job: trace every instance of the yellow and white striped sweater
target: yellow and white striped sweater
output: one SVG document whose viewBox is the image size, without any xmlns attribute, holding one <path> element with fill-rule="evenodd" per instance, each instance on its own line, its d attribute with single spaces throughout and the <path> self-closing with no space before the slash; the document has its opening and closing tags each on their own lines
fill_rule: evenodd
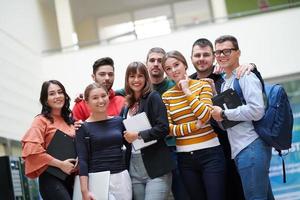
<svg viewBox="0 0 300 200">
<path fill-rule="evenodd" d="M 178 152 L 188 152 L 203 149 L 220 145 L 217 136 L 214 131 L 209 122 L 211 115 L 210 113 L 211 109 L 208 105 L 212 105 L 211 97 L 213 96 L 211 87 L 208 82 L 201 80 L 189 80 L 189 88 L 192 93 L 190 96 L 186 96 L 182 91 L 182 90 L 175 86 L 164 93 L 162 97 L 163 101 L 166 105 L 170 129 L 169 135 L 176 136 L 176 146 Z M 197 120 L 200 120 L 203 125 L 199 128 L 196 128 Z"/>
</svg>

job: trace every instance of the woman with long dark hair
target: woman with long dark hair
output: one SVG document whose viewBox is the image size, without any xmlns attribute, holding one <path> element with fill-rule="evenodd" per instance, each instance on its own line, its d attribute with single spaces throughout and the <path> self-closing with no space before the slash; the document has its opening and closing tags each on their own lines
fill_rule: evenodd
<svg viewBox="0 0 300 200">
<path fill-rule="evenodd" d="M 73 126 L 73 121 L 71 117 L 70 103 L 70 99 L 63 85 L 58 80 L 51 80 L 43 82 L 40 94 L 40 102 L 42 106 L 41 113 L 35 117 L 31 126 L 22 139 L 22 157 L 25 162 L 25 173 L 28 178 L 36 178 L 38 177 L 40 193 L 44 200 L 59 200 L 57 199 L 71 200 L 73 183 L 73 176 L 70 174 L 74 171 L 75 163 L 75 159 L 73 158 L 62 160 L 57 159 L 47 153 L 47 148 L 56 132 L 60 131 L 72 137 L 75 137 L 75 130 Z M 49 166 L 58 168 L 69 176 L 63 180 L 46 171 Z"/>
<path fill-rule="evenodd" d="M 130 131 L 125 131 L 125 139 L 130 143 L 138 139 L 142 139 L 146 142 L 157 140 L 157 142 L 140 150 L 136 150 L 132 148 L 130 162 L 129 172 L 132 180 L 133 198 L 136 200 L 162 200 L 167 199 L 170 192 L 172 178 L 171 171 L 175 167 L 174 162 L 171 157 L 171 154 L 164 140 L 169 131 L 166 110 L 159 93 L 151 90 L 151 84 L 146 66 L 140 62 L 131 62 L 127 68 L 125 78 L 125 86 L 127 105 L 123 110 L 122 115 L 125 118 L 129 118 L 141 112 L 145 112 L 148 118 L 152 128 L 138 132 Z"/>
</svg>

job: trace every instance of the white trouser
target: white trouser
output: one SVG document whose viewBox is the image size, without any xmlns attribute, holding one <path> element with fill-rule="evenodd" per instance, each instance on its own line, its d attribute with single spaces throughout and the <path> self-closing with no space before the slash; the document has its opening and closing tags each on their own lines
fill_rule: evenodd
<svg viewBox="0 0 300 200">
<path fill-rule="evenodd" d="M 131 180 L 129 174 L 127 170 L 125 170 L 123 171 L 115 174 L 111 174 L 110 176 L 109 193 L 109 200 L 132 200 L 132 187 Z"/>
</svg>

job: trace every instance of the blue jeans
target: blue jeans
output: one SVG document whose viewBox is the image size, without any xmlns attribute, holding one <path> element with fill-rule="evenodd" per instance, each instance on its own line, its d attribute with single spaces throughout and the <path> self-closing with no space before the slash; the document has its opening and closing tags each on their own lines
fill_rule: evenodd
<svg viewBox="0 0 300 200">
<path fill-rule="evenodd" d="M 178 153 L 178 166 L 186 189 L 189 194 L 190 200 L 221 200 L 225 199 L 225 160 L 223 151 L 220 145 L 215 147 L 213 147 L 190 152 L 182 152 Z"/>
<path fill-rule="evenodd" d="M 133 196 L 134 200 L 167 200 L 168 197 L 171 189 L 172 176 L 171 172 L 160 177 L 159 177 L 152 179 L 149 177 L 147 173 L 142 159 L 141 154 L 131 154 L 130 166 L 129 171 L 132 183 Z"/>
<path fill-rule="evenodd" d="M 258 138 L 250 144 L 239 153 L 234 160 L 235 160 L 236 165 L 241 178 L 243 187 L 244 193 L 246 200 L 273 200 L 274 198 L 271 187 L 270 182 L 269 175 L 269 171 L 271 156 L 271 147 L 266 144 L 262 139 Z"/>
<path fill-rule="evenodd" d="M 174 199 L 175 200 L 189 200 L 188 194 L 183 183 L 182 177 L 178 168 L 178 163 L 177 158 L 176 147 L 174 146 L 169 146 L 169 148 L 172 154 L 172 157 L 176 164 L 176 168 L 172 170 L 172 192 Z"/>
</svg>

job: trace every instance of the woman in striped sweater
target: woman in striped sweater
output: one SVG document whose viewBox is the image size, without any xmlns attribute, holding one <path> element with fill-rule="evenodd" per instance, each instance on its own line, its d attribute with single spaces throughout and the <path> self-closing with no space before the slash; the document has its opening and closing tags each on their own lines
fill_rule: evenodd
<svg viewBox="0 0 300 200">
<path fill-rule="evenodd" d="M 187 67 L 187 63 L 183 55 L 177 51 L 171 51 L 166 54 L 162 62 L 164 70 L 169 77 L 176 82 L 175 86 L 167 91 L 163 95 L 163 100 L 167 108 L 170 130 L 169 134 L 176 137 L 176 145 L 178 156 L 178 165 L 186 188 L 192 200 L 194 199 L 221 200 L 225 198 L 224 172 L 225 164 L 224 155 L 216 134 L 211 126 L 209 122 L 212 102 L 211 99 L 213 95 L 209 82 L 202 80 L 193 80 L 189 79 L 186 73 Z"/>
</svg>

